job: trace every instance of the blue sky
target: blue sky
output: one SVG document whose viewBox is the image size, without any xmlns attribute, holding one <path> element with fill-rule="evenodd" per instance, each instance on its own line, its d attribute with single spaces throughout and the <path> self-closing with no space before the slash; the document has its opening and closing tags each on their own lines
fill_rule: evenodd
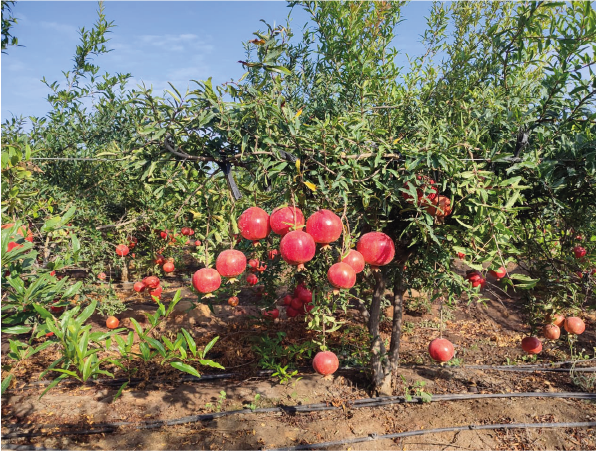
<svg viewBox="0 0 596 451">
<path fill-rule="evenodd" d="M 253 32 L 266 29 L 260 18 L 270 23 L 285 24 L 290 10 L 283 1 L 211 2 L 188 1 L 182 2 L 148 1 L 108 1 L 104 3 L 107 20 L 115 23 L 108 46 L 114 50 L 94 61 L 101 68 L 100 73 L 132 73 L 131 88 L 142 82 L 155 88 L 160 94 L 170 81 L 183 92 L 191 79 L 201 80 L 213 77 L 214 85 L 240 78 L 244 72 L 238 61 L 245 58 L 242 42 L 254 38 Z M 14 116 L 44 116 L 50 108 L 46 100 L 50 90 L 39 81 L 45 76 L 50 83 L 54 81 L 63 82 L 62 72 L 72 69 L 74 52 L 78 41 L 78 30 L 82 27 L 89 29 L 96 22 L 98 5 L 95 1 L 18 1 L 13 10 L 19 21 L 13 32 L 24 47 L 10 47 L 1 57 L 1 122 Z M 424 17 L 431 6 L 431 2 L 412 2 L 403 9 L 405 22 L 398 26 L 395 44 L 405 52 L 398 63 L 407 65 L 405 53 L 415 54 L 421 50 L 418 40 L 426 25 Z M 308 20 L 308 15 L 299 7 L 294 7 L 291 24 L 296 36 Z"/>
</svg>

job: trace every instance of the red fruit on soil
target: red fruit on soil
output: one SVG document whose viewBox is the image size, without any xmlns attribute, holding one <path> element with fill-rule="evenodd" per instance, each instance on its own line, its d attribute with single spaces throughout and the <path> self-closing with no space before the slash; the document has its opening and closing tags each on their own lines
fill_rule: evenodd
<svg viewBox="0 0 596 451">
<path fill-rule="evenodd" d="M 119 321 L 116 317 L 112 316 L 111 316 L 107 318 L 106 323 L 106 327 L 109 329 L 114 329 L 118 327 L 119 325 Z"/>
<path fill-rule="evenodd" d="M 553 315 L 549 314 L 546 318 L 546 322 L 549 323 L 553 324 L 559 327 L 559 328 L 562 327 L 565 321 L 565 316 L 561 314 L 555 314 Z"/>
<path fill-rule="evenodd" d="M 354 249 L 351 249 L 346 257 L 340 261 L 351 266 L 356 273 L 359 273 L 364 270 L 365 264 L 364 258 L 361 253 Z"/>
<path fill-rule="evenodd" d="M 452 212 L 451 203 L 450 199 L 447 196 L 440 195 L 432 200 L 430 205 L 426 207 L 426 211 L 432 216 L 439 217 L 446 217 Z"/>
<path fill-rule="evenodd" d="M 296 297 L 292 299 L 291 302 L 290 306 L 297 311 L 301 311 L 299 310 L 302 309 L 304 303 L 297 297 Z"/>
<path fill-rule="evenodd" d="M 163 255 L 159 254 L 154 259 L 155 264 L 162 266 L 166 261 Z"/>
<path fill-rule="evenodd" d="M 104 272 L 100 272 L 102 273 L 99 273 L 97 277 L 98 277 L 99 280 L 105 280 L 107 276 L 106 275 Z"/>
<path fill-rule="evenodd" d="M 235 277 L 243 273 L 246 268 L 247 263 L 246 256 L 241 251 L 230 249 L 220 253 L 216 260 L 216 268 L 222 277 Z"/>
<path fill-rule="evenodd" d="M 433 360 L 440 362 L 444 362 L 448 361 L 452 359 L 454 355 L 454 349 L 453 345 L 449 340 L 441 338 L 437 338 L 430 342 L 428 350 L 430 355 Z"/>
<path fill-rule="evenodd" d="M 357 249 L 362 255 L 366 263 L 367 263 L 373 267 L 383 266 L 391 262 L 395 255 L 395 249 L 393 241 L 389 236 L 381 232 L 371 232 L 362 236 L 357 243 Z"/>
<path fill-rule="evenodd" d="M 316 250 L 316 245 L 312 236 L 302 231 L 297 230 L 288 233 L 281 239 L 280 246 L 280 252 L 283 259 L 290 265 L 296 265 L 300 268 L 314 257 Z"/>
<path fill-rule="evenodd" d="M 299 312 L 290 306 L 286 309 L 286 313 L 288 317 L 296 317 L 299 313 Z"/>
<path fill-rule="evenodd" d="M 585 248 L 581 246 L 577 246 L 573 248 L 574 255 L 576 259 L 581 258 L 585 256 L 587 252 Z"/>
<path fill-rule="evenodd" d="M 293 299 L 291 295 L 286 295 L 283 299 L 283 305 L 287 306 L 291 304 L 292 300 Z"/>
<path fill-rule="evenodd" d="M 459 259 L 461 260 L 464 259 L 465 255 L 465 254 L 461 252 L 457 252 L 459 253 L 457 254 Z"/>
<path fill-rule="evenodd" d="M 416 190 L 419 203 L 424 202 L 433 201 L 437 197 L 438 193 L 438 187 L 435 186 L 436 182 L 434 180 L 427 176 L 418 175 L 417 178 L 418 181 L 425 180 Z M 402 192 L 402 196 L 406 201 L 410 203 L 414 203 L 413 198 L 409 193 Z M 409 186 L 407 182 L 405 185 L 404 183 L 404 188 L 409 190 Z M 416 183 L 411 182 L 414 187 L 416 187 Z"/>
<path fill-rule="evenodd" d="M 129 253 L 129 249 L 128 246 L 124 245 L 121 244 L 121 245 L 116 246 L 116 254 L 122 257 L 127 255 Z"/>
<path fill-rule="evenodd" d="M 256 275 L 254 274 L 248 274 L 246 278 L 246 282 L 249 283 L 247 284 L 253 286 L 257 284 L 258 283 L 258 279 Z"/>
<path fill-rule="evenodd" d="M 192 278 L 192 283 L 194 288 L 201 293 L 210 293 L 216 290 L 220 287 L 221 283 L 221 277 L 218 271 L 214 269 L 210 268 L 203 268 L 195 272 Z"/>
<path fill-rule="evenodd" d="M 299 208 L 289 206 L 275 209 L 272 213 L 270 219 L 271 230 L 278 235 L 284 236 L 292 230 L 300 230 L 305 223 L 305 219 L 303 214 Z"/>
<path fill-rule="evenodd" d="M 505 277 L 506 273 L 507 273 L 505 268 L 503 267 L 501 267 L 497 270 L 490 270 L 489 273 L 494 277 L 498 279 Z"/>
<path fill-rule="evenodd" d="M 142 283 L 147 287 L 153 289 L 157 288 L 158 285 L 159 287 L 160 282 L 159 278 L 155 276 L 148 276 L 142 280 Z"/>
<path fill-rule="evenodd" d="M 170 262 L 166 262 L 163 266 L 163 270 L 167 273 L 172 272 L 175 270 L 175 266 L 174 263 Z"/>
<path fill-rule="evenodd" d="M 548 324 L 544 326 L 543 330 L 543 334 L 546 339 L 557 340 L 560 336 L 560 328 L 554 324 Z"/>
<path fill-rule="evenodd" d="M 341 236 L 343 229 L 340 217 L 331 211 L 325 209 L 321 209 L 310 216 L 306 223 L 306 233 L 312 236 L 312 237 L 316 243 L 327 244 L 334 242 Z"/>
<path fill-rule="evenodd" d="M 195 242 L 195 246 L 199 247 L 202 244 L 200 240 L 196 240 Z"/>
<path fill-rule="evenodd" d="M 194 230 L 189 227 L 182 227 L 181 230 L 181 234 L 185 236 L 190 236 L 194 234 Z"/>
<path fill-rule="evenodd" d="M 238 226 L 243 237 L 256 243 L 259 240 L 267 237 L 271 230 L 270 223 L 270 217 L 264 210 L 258 207 L 250 207 L 241 214 L 238 221 Z"/>
<path fill-rule="evenodd" d="M 341 262 L 333 265 L 329 268 L 327 275 L 329 281 L 332 286 L 339 289 L 349 289 L 353 287 L 356 281 L 356 273 L 352 267 L 346 263 Z"/>
<path fill-rule="evenodd" d="M 542 348 L 542 343 L 538 338 L 534 337 L 526 337 L 522 339 L 521 346 L 523 350 L 529 354 L 537 354 L 541 352 Z"/>
<path fill-rule="evenodd" d="M 331 375 L 338 369 L 339 365 L 339 361 L 337 357 L 333 352 L 329 351 L 322 352 L 318 352 L 315 356 L 313 360 L 313 369 L 318 373 L 324 376 Z"/>
<path fill-rule="evenodd" d="M 139 292 L 139 293 L 144 291 L 146 287 L 144 283 L 142 282 L 136 282 L 133 287 L 134 291 Z"/>
<path fill-rule="evenodd" d="M 162 298 L 161 297 L 163 290 L 162 286 L 160 285 L 159 285 L 154 289 L 149 291 L 150 296 L 154 296 L 158 298 Z"/>
<path fill-rule="evenodd" d="M 279 310 L 276 308 L 271 310 L 263 312 L 263 316 L 269 319 L 277 319 L 279 316 Z"/>
<path fill-rule="evenodd" d="M 564 324 L 564 328 L 568 333 L 577 335 L 582 334 L 585 330 L 585 324 L 581 318 L 577 317 L 566 317 Z"/>
<path fill-rule="evenodd" d="M 239 298 L 235 296 L 231 297 L 230 297 L 227 302 L 229 303 L 227 304 L 233 307 L 236 307 L 239 303 Z"/>
</svg>

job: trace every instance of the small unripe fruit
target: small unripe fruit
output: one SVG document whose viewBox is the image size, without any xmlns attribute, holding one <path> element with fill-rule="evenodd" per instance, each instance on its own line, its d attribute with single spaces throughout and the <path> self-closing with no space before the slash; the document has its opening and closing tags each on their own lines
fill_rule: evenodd
<svg viewBox="0 0 596 451">
<path fill-rule="evenodd" d="M 235 296 L 228 298 L 228 305 L 233 306 L 231 307 L 236 307 L 239 303 L 239 298 Z"/>
</svg>

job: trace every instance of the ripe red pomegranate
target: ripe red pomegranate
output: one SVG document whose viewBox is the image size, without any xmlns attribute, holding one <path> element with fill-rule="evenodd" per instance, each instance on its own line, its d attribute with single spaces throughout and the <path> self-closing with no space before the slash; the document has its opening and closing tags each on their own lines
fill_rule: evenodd
<svg viewBox="0 0 596 451">
<path fill-rule="evenodd" d="M 439 191 L 437 186 L 435 186 L 436 182 L 428 176 L 417 175 L 417 181 L 423 181 L 416 190 L 419 203 L 424 202 L 422 203 L 432 202 L 437 196 Z M 413 198 L 409 193 L 402 192 L 402 197 L 409 203 L 414 203 Z M 404 188 L 409 190 L 408 182 L 405 183 Z M 412 181 L 412 186 L 417 187 L 416 183 Z"/>
<path fill-rule="evenodd" d="M 136 282 L 133 287 L 134 291 L 139 292 L 139 293 L 144 291 L 146 287 L 144 283 L 143 285 L 143 282 Z"/>
<path fill-rule="evenodd" d="M 523 350 L 529 354 L 537 354 L 541 352 L 542 348 L 542 343 L 538 338 L 534 337 L 526 337 L 522 339 L 521 346 Z"/>
<path fill-rule="evenodd" d="M 235 296 L 231 297 L 227 301 L 230 306 L 235 307 L 239 304 L 239 298 Z"/>
<path fill-rule="evenodd" d="M 356 281 L 356 273 L 352 267 L 346 263 L 340 262 L 341 263 L 336 263 L 329 268 L 327 275 L 329 281 L 332 286 L 339 289 L 349 289 L 353 287 Z"/>
<path fill-rule="evenodd" d="M 284 236 L 292 230 L 300 230 L 305 223 L 305 219 L 303 214 L 299 208 L 288 206 L 287 207 L 277 208 L 272 212 L 270 219 L 271 230 L 278 235 Z"/>
<path fill-rule="evenodd" d="M 299 270 L 300 269 L 304 268 L 304 263 L 308 262 L 314 257 L 316 250 L 316 245 L 312 236 L 302 231 L 297 230 L 288 233 L 281 239 L 280 246 L 280 252 L 283 259 L 290 265 L 297 265 Z"/>
<path fill-rule="evenodd" d="M 267 237 L 271 230 L 270 223 L 270 217 L 265 211 L 258 207 L 250 207 L 242 213 L 238 221 L 238 226 L 243 237 L 254 242 L 255 245 L 259 240 Z"/>
<path fill-rule="evenodd" d="M 484 288 L 486 283 L 486 279 L 482 278 L 481 278 L 473 281 L 472 282 L 471 280 L 473 289 L 474 288 L 479 287 L 482 289 Z"/>
<path fill-rule="evenodd" d="M 221 277 L 218 271 L 214 269 L 210 268 L 203 268 L 195 272 L 192 278 L 193 287 L 199 292 L 205 294 L 210 293 L 216 290 L 220 287 L 221 283 Z"/>
<path fill-rule="evenodd" d="M 389 236 L 381 232 L 370 232 L 364 235 L 357 241 L 357 249 L 362 255 L 365 261 L 374 268 L 385 265 L 391 262 L 395 255 L 395 249 L 393 241 Z"/>
<path fill-rule="evenodd" d="M 201 247 L 201 242 L 200 240 L 196 240 L 195 242 L 195 246 L 199 247 L 200 245 Z"/>
<path fill-rule="evenodd" d="M 222 277 L 229 277 L 233 278 L 243 273 L 246 268 L 247 263 L 246 256 L 241 251 L 230 249 L 220 253 L 216 260 L 216 268 Z"/>
<path fill-rule="evenodd" d="M 129 253 L 129 249 L 128 246 L 122 244 L 116 246 L 116 254 L 122 257 L 127 255 Z"/>
<path fill-rule="evenodd" d="M 169 237 L 170 230 L 166 230 L 164 231 L 158 231 L 159 234 L 162 239 L 167 240 Z"/>
<path fill-rule="evenodd" d="M 288 317 L 295 317 L 300 313 L 289 305 L 287 309 L 286 308 L 286 313 Z"/>
<path fill-rule="evenodd" d="M 290 306 L 297 311 L 301 311 L 300 310 L 303 306 L 304 303 L 297 297 L 296 297 L 291 300 Z"/>
<path fill-rule="evenodd" d="M 147 287 L 153 289 L 157 288 L 159 286 L 160 282 L 159 278 L 155 276 L 148 276 L 142 280 L 142 283 Z"/>
<path fill-rule="evenodd" d="M 271 260 L 275 259 L 275 258 L 279 253 L 277 249 L 273 249 L 268 251 L 268 259 Z"/>
<path fill-rule="evenodd" d="M 559 327 L 559 328 L 562 327 L 565 321 L 565 316 L 561 314 L 548 314 L 546 318 L 546 322 L 549 323 L 553 324 Z"/>
<path fill-rule="evenodd" d="M 364 258 L 361 253 L 354 249 L 351 249 L 346 257 L 340 261 L 351 266 L 356 273 L 359 273 L 364 270 L 365 264 Z"/>
<path fill-rule="evenodd" d="M 431 204 L 426 207 L 426 211 L 432 216 L 439 217 L 445 217 L 452 213 L 451 202 L 447 196 L 440 195 L 433 200 L 431 200 Z"/>
<path fill-rule="evenodd" d="M 249 270 L 253 272 L 255 272 L 257 269 L 259 265 L 259 261 L 255 259 L 250 259 L 248 262 Z"/>
<path fill-rule="evenodd" d="M 252 286 L 256 285 L 258 283 L 258 279 L 256 275 L 251 273 L 247 275 L 246 280 L 247 284 Z"/>
<path fill-rule="evenodd" d="M 97 277 L 98 277 L 99 280 L 105 280 L 107 276 L 106 275 L 104 272 L 100 272 L 102 273 L 99 273 Z"/>
<path fill-rule="evenodd" d="M 264 317 L 270 319 L 277 319 L 279 316 L 279 310 L 276 308 L 268 311 L 264 311 L 263 314 Z"/>
<path fill-rule="evenodd" d="M 333 352 L 329 351 L 322 352 L 318 352 L 315 356 L 313 360 L 313 369 L 318 373 L 324 376 L 331 375 L 338 369 L 339 365 L 339 361 L 337 357 Z"/>
<path fill-rule="evenodd" d="M 483 279 L 482 273 L 480 271 L 474 270 L 468 270 L 466 274 L 466 278 L 471 282 L 475 282 L 481 279 Z"/>
<path fill-rule="evenodd" d="M 454 349 L 453 345 L 449 340 L 442 338 L 438 338 L 431 341 L 429 345 L 428 351 L 432 359 L 439 362 L 444 362 L 448 361 L 452 359 L 454 355 Z"/>
<path fill-rule="evenodd" d="M 287 306 L 291 304 L 292 300 L 293 299 L 291 295 L 286 295 L 283 299 L 283 305 Z"/>
<path fill-rule="evenodd" d="M 114 329 L 118 327 L 119 323 L 119 321 L 117 318 L 113 316 L 109 316 L 106 321 L 106 327 L 110 329 Z"/>
<path fill-rule="evenodd" d="M 303 304 L 304 314 L 308 314 L 314 307 L 314 305 L 310 304 Z"/>
<path fill-rule="evenodd" d="M 544 326 L 543 330 L 543 334 L 545 338 L 553 340 L 557 340 L 560 336 L 560 328 L 554 324 L 548 324 Z"/>
<path fill-rule="evenodd" d="M 500 279 L 506 276 L 506 269 L 503 267 L 501 267 L 497 270 L 489 270 L 489 273 L 494 277 L 498 279 Z"/>
<path fill-rule="evenodd" d="M 457 254 L 459 259 L 462 260 L 464 259 L 465 255 L 465 254 L 461 252 L 457 252 L 459 253 Z"/>
<path fill-rule="evenodd" d="M 312 302 L 312 294 L 311 290 L 310 290 L 303 285 L 298 285 L 294 291 L 294 295 L 304 303 L 308 303 Z"/>
<path fill-rule="evenodd" d="M 306 233 L 312 236 L 312 237 L 316 243 L 328 244 L 337 240 L 342 235 L 343 227 L 340 218 L 336 214 L 329 210 L 321 209 L 310 216 L 306 223 Z"/>
<path fill-rule="evenodd" d="M 181 230 L 181 234 L 185 236 L 190 236 L 194 234 L 194 230 L 189 227 L 182 227 Z"/>
<path fill-rule="evenodd" d="M 577 246 L 573 248 L 574 255 L 576 259 L 577 259 L 581 258 L 585 256 L 587 252 L 585 248 L 581 246 Z"/>
<path fill-rule="evenodd" d="M 160 300 L 163 290 L 163 289 L 161 285 L 159 285 L 154 289 L 149 291 L 150 296 L 159 298 Z"/>
<path fill-rule="evenodd" d="M 577 317 L 566 317 L 564 324 L 564 328 L 568 333 L 577 335 L 582 334 L 585 330 L 585 324 L 581 318 Z"/>
<path fill-rule="evenodd" d="M 163 266 L 163 271 L 167 273 L 172 272 L 176 269 L 175 268 L 174 263 L 170 262 L 166 262 Z"/>
</svg>

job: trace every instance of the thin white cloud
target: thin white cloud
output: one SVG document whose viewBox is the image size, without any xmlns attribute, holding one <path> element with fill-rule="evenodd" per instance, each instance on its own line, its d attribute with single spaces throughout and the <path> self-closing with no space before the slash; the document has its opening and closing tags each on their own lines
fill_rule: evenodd
<svg viewBox="0 0 596 451">
<path fill-rule="evenodd" d="M 70 37 L 77 38 L 79 35 L 78 28 L 72 25 L 55 22 L 51 22 L 41 21 L 39 25 L 43 28 L 51 30 L 68 35 Z"/>
</svg>

